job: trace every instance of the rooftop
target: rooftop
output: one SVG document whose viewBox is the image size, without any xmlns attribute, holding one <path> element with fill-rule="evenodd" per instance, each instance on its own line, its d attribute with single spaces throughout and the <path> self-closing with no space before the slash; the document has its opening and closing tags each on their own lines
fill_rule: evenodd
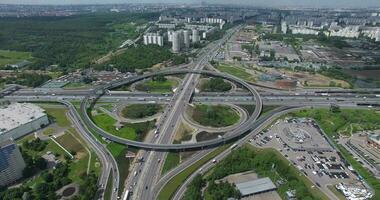
<svg viewBox="0 0 380 200">
<path fill-rule="evenodd" d="M 4 141 L 0 141 L 0 149 L 1 149 L 14 144 L 14 141 L 12 140 L 6 140 Z"/>
<path fill-rule="evenodd" d="M 0 108 L 0 134 L 2 134 L 19 126 L 28 123 L 45 115 L 47 115 L 46 114 L 43 109 L 36 105 L 28 103 L 14 103 L 1 107 Z"/>
<path fill-rule="evenodd" d="M 259 193 L 276 189 L 276 187 L 272 181 L 267 177 L 265 178 L 263 178 L 246 182 L 236 184 L 236 188 L 239 190 L 243 197 L 244 196 L 245 196 Z"/>
</svg>

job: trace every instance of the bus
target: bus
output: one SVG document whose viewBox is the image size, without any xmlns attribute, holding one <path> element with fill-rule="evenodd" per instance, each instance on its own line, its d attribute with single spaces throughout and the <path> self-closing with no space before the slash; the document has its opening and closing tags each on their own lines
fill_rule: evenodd
<svg viewBox="0 0 380 200">
<path fill-rule="evenodd" d="M 126 191 L 123 197 L 123 200 L 128 200 L 129 198 L 129 190 L 126 190 Z"/>
<path fill-rule="evenodd" d="M 237 147 L 237 144 L 233 144 L 230 148 L 231 150 Z"/>
</svg>

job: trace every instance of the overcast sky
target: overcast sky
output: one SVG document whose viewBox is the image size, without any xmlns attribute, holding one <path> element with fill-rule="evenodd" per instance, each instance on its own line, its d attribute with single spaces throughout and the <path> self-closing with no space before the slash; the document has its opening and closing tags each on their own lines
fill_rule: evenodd
<svg viewBox="0 0 380 200">
<path fill-rule="evenodd" d="M 256 6 L 276 6 L 294 6 L 317 7 L 333 7 L 337 8 L 346 7 L 380 7 L 380 0 L 233 0 L 235 1 L 227 0 L 204 0 L 204 2 L 213 3 L 244 4 Z M 0 0 L 0 3 L 9 4 L 96 4 L 119 3 L 182 3 L 198 3 L 203 0 Z"/>
</svg>

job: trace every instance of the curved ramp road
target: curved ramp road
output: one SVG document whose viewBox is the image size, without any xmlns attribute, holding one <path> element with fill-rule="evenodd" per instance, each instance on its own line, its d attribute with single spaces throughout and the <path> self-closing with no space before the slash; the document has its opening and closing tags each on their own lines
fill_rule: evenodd
<svg viewBox="0 0 380 200">
<path fill-rule="evenodd" d="M 216 145 L 224 143 L 241 135 L 252 129 L 251 127 L 261 113 L 262 106 L 262 102 L 261 98 L 259 94 L 252 86 L 245 82 L 239 79 L 229 75 L 216 72 L 212 71 L 200 70 L 181 69 L 177 70 L 165 71 L 156 72 L 118 81 L 111 82 L 110 84 L 100 87 L 94 90 L 95 94 L 99 95 L 93 100 L 93 104 L 103 95 L 105 90 L 108 90 L 119 87 L 126 84 L 130 84 L 144 79 L 159 75 L 173 75 L 190 73 L 201 74 L 207 75 L 215 77 L 220 77 L 239 84 L 244 87 L 252 94 L 254 98 L 256 103 L 255 110 L 248 120 L 235 129 L 230 132 L 224 137 L 202 142 L 195 143 L 189 144 L 163 144 L 147 143 L 129 140 L 112 135 L 95 125 L 88 115 L 87 110 L 90 100 L 92 96 L 90 95 L 86 96 L 81 103 L 80 108 L 83 115 L 83 121 L 86 126 L 92 129 L 101 136 L 118 143 L 127 145 L 146 149 L 163 150 L 188 149 L 193 149 Z"/>
</svg>

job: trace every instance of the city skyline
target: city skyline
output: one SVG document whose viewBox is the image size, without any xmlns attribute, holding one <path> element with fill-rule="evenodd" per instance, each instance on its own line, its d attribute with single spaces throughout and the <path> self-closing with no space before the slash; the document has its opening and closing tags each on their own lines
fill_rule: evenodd
<svg viewBox="0 0 380 200">
<path fill-rule="evenodd" d="M 318 7 L 341 8 L 351 8 L 356 7 L 365 8 L 376 7 L 380 7 L 380 1 L 372 0 L 359 1 L 355 0 L 338 0 L 334 1 L 324 0 L 319 1 L 305 0 L 286 0 L 282 1 L 274 0 L 236 0 L 233 4 L 249 5 L 261 7 L 313 7 L 320 8 Z M 181 3 L 190 4 L 199 3 L 203 2 L 213 4 L 231 4 L 231 1 L 221 0 L 207 0 L 203 1 L 199 0 L 191 0 L 187 1 L 175 0 L 141 0 L 137 1 L 125 0 L 105 0 L 107 1 L 99 0 L 67 0 L 63 1 L 57 0 L 1 0 L 0 4 L 16 4 L 39 5 L 64 5 L 97 4 L 113 4 L 136 3 Z"/>
</svg>

